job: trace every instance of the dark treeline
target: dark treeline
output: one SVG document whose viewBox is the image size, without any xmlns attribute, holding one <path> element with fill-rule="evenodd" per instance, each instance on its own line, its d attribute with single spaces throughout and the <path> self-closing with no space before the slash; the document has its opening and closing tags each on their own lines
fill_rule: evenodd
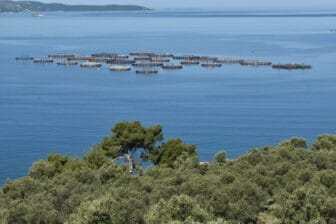
<svg viewBox="0 0 336 224">
<path fill-rule="evenodd" d="M 234 160 L 228 160 L 224 150 L 216 154 L 213 161 L 209 163 L 199 163 L 196 145 L 186 145 L 181 139 L 170 139 L 163 142 L 162 126 L 144 127 L 138 122 L 121 122 L 112 129 L 112 135 L 105 138 L 88 152 L 82 160 L 57 154 L 50 155 L 47 160 L 34 163 L 30 169 L 29 176 L 14 180 L 8 180 L 0 190 L 0 223 L 9 224 L 156 224 L 164 223 L 175 224 L 189 224 L 206 223 L 210 224 L 237 223 L 283 223 L 336 224 L 336 136 L 330 135 L 320 136 L 308 150 L 305 139 L 295 138 L 281 142 L 278 146 L 257 148 Z M 141 161 L 153 162 L 154 166 L 145 169 L 141 167 Z"/>
</svg>

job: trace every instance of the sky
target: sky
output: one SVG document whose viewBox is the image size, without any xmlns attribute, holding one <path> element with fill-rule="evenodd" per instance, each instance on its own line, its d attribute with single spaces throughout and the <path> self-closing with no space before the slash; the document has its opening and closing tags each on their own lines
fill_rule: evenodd
<svg viewBox="0 0 336 224">
<path fill-rule="evenodd" d="M 155 9 L 165 9 L 169 8 L 173 9 L 194 8 L 213 9 L 224 10 L 244 10 L 251 9 L 255 10 L 262 9 L 278 9 L 285 10 L 283 9 L 304 10 L 308 9 L 311 10 L 329 9 L 336 10 L 336 0 L 269 0 L 39 0 L 45 2 L 60 2 L 68 4 L 133 4 L 140 5 Z"/>
</svg>

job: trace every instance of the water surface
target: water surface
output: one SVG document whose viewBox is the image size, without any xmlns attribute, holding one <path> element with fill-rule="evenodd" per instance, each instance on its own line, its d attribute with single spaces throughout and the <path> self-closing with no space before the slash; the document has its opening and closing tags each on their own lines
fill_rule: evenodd
<svg viewBox="0 0 336 224">
<path fill-rule="evenodd" d="M 0 14 L 0 183 L 7 178 L 15 178 L 25 175 L 32 162 L 44 158 L 51 152 L 82 156 L 94 144 L 99 142 L 103 136 L 110 134 L 110 128 L 117 122 L 123 120 L 141 120 L 144 125 L 162 124 L 166 137 L 180 137 L 188 143 L 195 143 L 198 147 L 201 160 L 211 160 L 216 151 L 226 149 L 232 159 L 248 151 L 251 147 L 276 144 L 281 140 L 293 136 L 302 136 L 310 142 L 320 133 L 336 133 L 336 87 L 335 65 L 336 51 L 336 34 L 329 31 L 336 26 L 335 14 L 256 14 L 247 15 L 222 13 L 161 13 L 49 13 L 43 18 L 34 18 L 29 14 Z M 199 67 L 189 67 L 179 71 L 162 71 L 158 76 L 140 76 L 132 72 L 120 74 L 110 72 L 106 66 L 99 71 L 77 67 L 60 67 L 54 64 L 46 66 L 25 62 L 16 62 L 14 58 L 22 55 L 43 56 L 50 53 L 61 52 L 84 54 L 105 51 L 120 53 L 143 50 L 187 54 L 196 54 L 223 57 L 237 57 L 266 60 L 281 63 L 291 62 L 312 64 L 313 69 L 308 71 L 282 71 L 264 67 L 253 68 L 236 65 L 226 65 L 219 69 L 210 70 Z"/>
</svg>

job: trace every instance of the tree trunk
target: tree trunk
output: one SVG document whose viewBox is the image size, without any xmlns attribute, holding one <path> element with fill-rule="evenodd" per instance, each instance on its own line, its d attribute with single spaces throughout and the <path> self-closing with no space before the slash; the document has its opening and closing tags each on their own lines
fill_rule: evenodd
<svg viewBox="0 0 336 224">
<path fill-rule="evenodd" d="M 129 154 L 125 154 L 125 158 L 127 159 L 129 166 L 129 171 L 132 175 L 134 169 L 133 162 L 133 161 L 130 155 Z"/>
</svg>

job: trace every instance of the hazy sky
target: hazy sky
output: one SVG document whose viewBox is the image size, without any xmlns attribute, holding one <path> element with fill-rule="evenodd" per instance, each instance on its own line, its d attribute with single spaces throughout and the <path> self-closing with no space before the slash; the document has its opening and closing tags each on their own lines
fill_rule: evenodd
<svg viewBox="0 0 336 224">
<path fill-rule="evenodd" d="M 235 10 L 258 9 L 312 9 L 310 10 L 319 9 L 336 9 L 336 0 L 95 0 L 39 0 L 45 2 L 61 2 L 69 4 L 136 4 L 145 6 L 156 9 L 175 8 L 200 8 L 228 10 Z"/>
</svg>

